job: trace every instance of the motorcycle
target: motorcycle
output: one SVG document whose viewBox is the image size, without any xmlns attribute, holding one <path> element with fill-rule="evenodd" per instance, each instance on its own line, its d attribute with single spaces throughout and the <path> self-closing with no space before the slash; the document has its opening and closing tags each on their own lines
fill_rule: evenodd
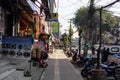
<svg viewBox="0 0 120 80">
<path fill-rule="evenodd" d="M 108 63 L 105 65 L 106 64 L 102 65 L 101 66 L 103 70 L 104 68 L 107 73 L 107 76 L 112 76 L 116 79 L 114 80 L 120 80 L 120 67 L 117 63 L 113 62 L 112 63 Z"/>
<path fill-rule="evenodd" d="M 116 80 L 120 80 L 120 66 L 118 66 L 114 68 L 114 77 Z"/>
<path fill-rule="evenodd" d="M 107 63 L 108 62 L 104 63 L 103 63 L 99 66 L 107 72 L 107 76 L 114 76 L 114 70 L 117 65 L 115 62 Z"/>
<path fill-rule="evenodd" d="M 120 79 L 120 75 L 117 74 L 120 73 L 120 67 L 117 67 L 119 66 L 115 63 L 113 62 L 111 63 L 102 63 L 100 66 L 100 68 L 104 69 L 106 72 L 108 77 L 109 76 L 113 76 L 116 80 Z M 93 60 L 91 60 L 87 62 L 87 65 L 86 63 L 81 71 L 81 75 L 86 78 L 88 79 L 91 78 L 93 70 L 94 70 L 95 64 L 96 62 Z"/>
<path fill-rule="evenodd" d="M 95 66 L 96 60 L 92 58 L 93 59 L 88 60 L 87 63 L 86 63 L 81 71 L 81 75 L 86 78 L 88 79 L 91 78 L 92 73 Z"/>
</svg>

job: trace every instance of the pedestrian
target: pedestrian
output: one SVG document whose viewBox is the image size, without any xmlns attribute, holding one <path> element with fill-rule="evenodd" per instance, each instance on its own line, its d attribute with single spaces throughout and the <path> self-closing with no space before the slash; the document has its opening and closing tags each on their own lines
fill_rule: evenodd
<svg viewBox="0 0 120 80">
<path fill-rule="evenodd" d="M 48 59 L 48 55 L 47 51 L 43 50 L 41 52 L 41 56 L 43 60 L 44 60 Z"/>
<path fill-rule="evenodd" d="M 91 50 L 92 50 L 92 55 L 95 55 L 95 50 L 94 45 Z"/>
<path fill-rule="evenodd" d="M 74 49 L 73 52 L 73 57 L 72 58 L 73 62 L 76 62 L 77 58 L 78 49 Z"/>
<path fill-rule="evenodd" d="M 37 61 L 37 57 L 36 50 L 34 47 L 31 52 L 31 60 L 35 61 L 36 62 Z"/>
<path fill-rule="evenodd" d="M 42 67 L 46 68 L 48 65 L 46 61 L 44 61 L 48 59 L 48 55 L 47 51 L 43 50 L 42 49 L 41 54 L 42 63 L 40 67 Z"/>
<path fill-rule="evenodd" d="M 37 58 L 39 65 L 40 66 L 41 66 L 43 62 L 42 56 L 41 53 L 41 49 L 37 48 L 36 49 Z"/>
<path fill-rule="evenodd" d="M 110 54 L 109 49 L 108 47 L 106 51 L 105 48 L 102 53 L 102 62 L 107 62 L 108 58 L 108 57 L 111 53 Z"/>
</svg>

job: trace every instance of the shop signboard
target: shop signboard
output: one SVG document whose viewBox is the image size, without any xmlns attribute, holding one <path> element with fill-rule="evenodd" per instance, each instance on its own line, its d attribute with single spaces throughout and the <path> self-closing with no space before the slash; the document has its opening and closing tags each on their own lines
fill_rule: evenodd
<svg viewBox="0 0 120 80">
<path fill-rule="evenodd" d="M 30 36 L 31 37 L 27 37 L 13 36 L 3 36 L 2 39 L 2 58 L 10 58 L 23 59 L 30 60 L 31 58 L 31 51 L 33 40 L 34 39 Z"/>
<path fill-rule="evenodd" d="M 52 21 L 52 32 L 55 37 L 55 38 L 59 38 L 59 25 L 58 21 Z"/>
<path fill-rule="evenodd" d="M 58 17 L 58 13 L 51 13 L 51 19 L 56 19 L 57 21 Z"/>
<path fill-rule="evenodd" d="M 57 21 L 52 21 L 52 32 L 54 33 L 58 33 L 58 32 L 59 28 L 58 30 L 59 26 L 59 25 Z"/>
</svg>

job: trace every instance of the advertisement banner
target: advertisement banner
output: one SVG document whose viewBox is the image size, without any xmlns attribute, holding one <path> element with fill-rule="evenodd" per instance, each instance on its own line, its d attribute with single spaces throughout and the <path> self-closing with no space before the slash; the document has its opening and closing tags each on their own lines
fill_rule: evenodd
<svg viewBox="0 0 120 80">
<path fill-rule="evenodd" d="M 59 25 L 57 21 L 52 21 L 52 32 L 54 33 L 58 33 L 58 32 L 59 28 L 58 30 Z"/>
<path fill-rule="evenodd" d="M 33 39 L 31 35 L 31 37 L 27 37 L 13 36 L 3 36 L 2 39 L 2 57 L 5 58 L 12 58 L 21 59 L 25 59 L 30 60 L 31 58 L 31 50 L 33 42 Z"/>
</svg>

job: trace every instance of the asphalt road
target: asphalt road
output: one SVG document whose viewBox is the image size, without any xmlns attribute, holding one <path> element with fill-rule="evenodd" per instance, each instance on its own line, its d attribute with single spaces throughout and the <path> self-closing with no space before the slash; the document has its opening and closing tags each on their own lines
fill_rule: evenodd
<svg viewBox="0 0 120 80">
<path fill-rule="evenodd" d="M 47 67 L 42 75 L 40 80 L 83 80 L 80 74 L 80 73 L 81 72 L 74 68 L 74 67 L 69 61 L 65 54 L 64 54 L 62 50 L 56 50 L 54 53 L 49 56 L 48 65 L 48 67 Z"/>
</svg>

